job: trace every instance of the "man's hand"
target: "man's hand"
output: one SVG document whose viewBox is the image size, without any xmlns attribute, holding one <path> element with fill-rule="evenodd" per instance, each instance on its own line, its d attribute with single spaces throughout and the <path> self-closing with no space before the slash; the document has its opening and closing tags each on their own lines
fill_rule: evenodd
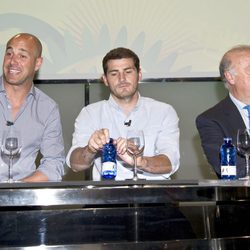
<svg viewBox="0 0 250 250">
<path fill-rule="evenodd" d="M 118 139 L 114 140 L 114 144 L 116 145 L 117 150 L 117 154 L 123 161 L 132 166 L 134 165 L 134 161 L 132 156 L 128 154 L 127 149 L 127 140 L 123 138 L 119 137 Z"/>
<path fill-rule="evenodd" d="M 88 142 L 88 144 L 87 146 L 89 151 L 94 154 L 96 153 L 103 148 L 104 145 L 109 142 L 109 130 L 104 128 L 105 129 L 96 130 L 91 136 Z"/>
</svg>

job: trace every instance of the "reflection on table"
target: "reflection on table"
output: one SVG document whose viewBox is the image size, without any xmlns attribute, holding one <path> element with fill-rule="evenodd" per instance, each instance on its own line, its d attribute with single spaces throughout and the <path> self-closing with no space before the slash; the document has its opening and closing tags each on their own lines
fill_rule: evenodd
<svg viewBox="0 0 250 250">
<path fill-rule="evenodd" d="M 95 182 L 90 181 L 78 182 L 44 183 L 27 184 L 27 183 L 0 184 L 0 247 L 12 246 L 19 248 L 26 246 L 36 246 L 43 245 L 48 248 L 52 246 L 67 249 L 130 249 L 136 247 L 136 249 L 181 249 L 177 247 L 208 249 L 225 249 L 229 246 L 242 246 L 247 247 L 249 243 L 250 227 L 248 220 L 250 213 L 249 193 L 250 189 L 249 182 L 235 181 L 231 182 L 221 181 L 147 181 L 143 180 L 136 183 L 132 181 L 117 182 L 113 181 Z"/>
</svg>

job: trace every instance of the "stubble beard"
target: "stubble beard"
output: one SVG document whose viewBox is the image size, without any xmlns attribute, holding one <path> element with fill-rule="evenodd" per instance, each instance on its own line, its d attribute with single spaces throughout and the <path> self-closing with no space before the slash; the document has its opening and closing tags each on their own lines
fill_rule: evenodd
<svg viewBox="0 0 250 250">
<path fill-rule="evenodd" d="M 123 91 L 119 93 L 118 91 L 111 91 L 112 95 L 114 95 L 117 99 L 128 102 L 129 101 L 134 97 L 138 90 L 138 84 L 137 87 L 134 88 L 130 91 Z"/>
</svg>

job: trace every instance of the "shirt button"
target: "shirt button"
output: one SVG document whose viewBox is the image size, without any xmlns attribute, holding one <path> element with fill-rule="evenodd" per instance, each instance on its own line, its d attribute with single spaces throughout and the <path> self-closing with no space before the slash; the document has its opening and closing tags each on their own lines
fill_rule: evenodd
<svg viewBox="0 0 250 250">
<path fill-rule="evenodd" d="M 8 109 L 11 109 L 11 105 L 8 105 Z"/>
</svg>

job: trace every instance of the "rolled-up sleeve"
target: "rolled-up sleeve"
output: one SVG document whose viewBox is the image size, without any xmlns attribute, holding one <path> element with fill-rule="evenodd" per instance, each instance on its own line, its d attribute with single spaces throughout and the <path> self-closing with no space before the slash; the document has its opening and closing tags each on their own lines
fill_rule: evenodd
<svg viewBox="0 0 250 250">
<path fill-rule="evenodd" d="M 179 138 L 180 134 L 179 127 L 179 119 L 175 110 L 170 106 L 169 105 L 168 110 L 164 120 L 163 118 L 162 128 L 161 131 L 160 131 L 156 141 L 156 154 L 164 154 L 168 157 L 170 161 L 172 166 L 172 170 L 169 175 L 171 175 L 177 171 L 179 167 L 180 162 L 179 143 Z"/>
</svg>

